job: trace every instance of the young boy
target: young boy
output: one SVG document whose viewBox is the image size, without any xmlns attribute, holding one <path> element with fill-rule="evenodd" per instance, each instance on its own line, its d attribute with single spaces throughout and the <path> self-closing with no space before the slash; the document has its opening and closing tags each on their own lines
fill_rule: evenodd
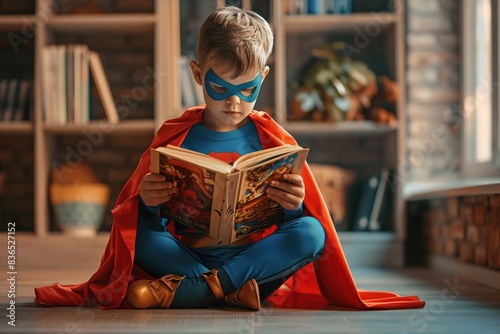
<svg viewBox="0 0 500 334">
<path fill-rule="evenodd" d="M 177 190 L 174 184 L 165 181 L 163 176 L 149 173 L 150 156 L 147 148 L 132 176 L 122 190 L 113 211 L 114 221 L 109 241 L 99 268 L 89 281 L 76 285 L 62 286 L 57 284 L 34 289 L 38 303 L 45 305 L 95 305 L 103 309 L 122 307 L 147 308 L 189 308 L 204 307 L 220 303 L 253 310 L 260 309 L 260 300 L 265 298 L 277 307 L 321 307 L 327 304 L 364 309 L 371 308 L 408 308 L 423 307 L 424 303 L 416 297 L 403 297 L 387 292 L 358 292 L 351 275 L 326 206 L 309 168 L 305 165 L 302 175 L 285 174 L 281 179 L 272 181 L 266 195 L 282 207 L 286 221 L 280 225 L 251 235 L 230 246 L 212 247 L 207 237 L 157 217 L 158 205 L 169 200 Z M 171 144 L 212 155 L 230 163 L 239 156 L 257 150 L 287 144 L 296 144 L 295 140 L 265 113 L 253 110 L 261 86 L 269 71 L 266 62 L 272 50 L 273 34 L 269 24 L 257 14 L 232 7 L 215 10 L 206 20 L 200 30 L 198 49 L 198 62 L 192 61 L 190 66 L 197 83 L 203 86 L 206 105 L 188 109 L 182 116 L 164 123 L 152 141 L 150 148 Z M 285 282 L 289 289 L 278 289 Z"/>
<path fill-rule="evenodd" d="M 128 289 L 127 302 L 135 308 L 161 307 L 166 308 L 211 306 L 215 301 L 225 299 L 226 304 L 254 309 L 260 309 L 260 297 L 265 298 L 278 287 L 294 272 L 320 255 L 323 248 L 325 238 L 323 228 L 316 218 L 303 215 L 304 184 L 301 175 L 285 174 L 281 180 L 272 181 L 266 195 L 278 203 L 283 209 L 287 221 L 266 238 L 248 237 L 238 241 L 237 245 L 218 247 L 207 247 L 210 237 L 192 232 L 181 226 L 175 226 L 180 241 L 167 230 L 168 220 L 157 217 L 158 205 L 169 200 L 177 190 L 171 182 L 166 182 L 163 176 L 149 173 L 144 176 L 139 189 L 139 218 L 136 243 L 135 264 L 160 280 L 143 280 L 132 283 Z M 255 13 L 244 11 L 236 7 L 218 9 L 210 15 L 201 27 L 198 46 L 198 62 L 191 61 L 190 66 L 197 83 L 202 85 L 206 104 L 200 123 L 193 125 L 182 142 L 182 147 L 208 154 L 230 163 L 242 155 L 263 148 L 255 125 L 250 117 L 262 84 L 269 71 L 266 62 L 271 52 L 273 43 L 273 33 L 268 23 Z"/>
</svg>

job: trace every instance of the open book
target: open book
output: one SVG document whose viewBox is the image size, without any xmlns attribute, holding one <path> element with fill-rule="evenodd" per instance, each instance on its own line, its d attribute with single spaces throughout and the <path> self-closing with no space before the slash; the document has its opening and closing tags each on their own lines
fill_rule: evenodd
<svg viewBox="0 0 500 334">
<path fill-rule="evenodd" d="M 151 172 L 165 175 L 168 181 L 175 182 L 179 192 L 167 202 L 160 206 L 159 215 L 195 229 L 213 238 L 213 246 L 227 245 L 264 228 L 284 222 L 284 216 L 281 207 L 274 201 L 268 198 L 265 191 L 271 180 L 280 178 L 284 173 L 300 174 L 309 150 L 298 146 L 286 145 L 258 151 L 241 156 L 231 165 L 208 155 L 169 145 L 151 150 Z"/>
</svg>

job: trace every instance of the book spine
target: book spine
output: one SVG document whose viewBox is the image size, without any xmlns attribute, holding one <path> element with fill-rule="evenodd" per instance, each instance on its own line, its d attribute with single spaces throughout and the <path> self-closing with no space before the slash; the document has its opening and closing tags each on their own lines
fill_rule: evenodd
<svg viewBox="0 0 500 334">
<path fill-rule="evenodd" d="M 336 1 L 334 11 L 335 14 L 350 14 L 352 11 L 352 1 L 350 0 L 334 0 Z"/>
<path fill-rule="evenodd" d="M 52 124 L 53 122 L 52 116 L 53 110 L 53 100 L 52 93 L 54 89 L 54 85 L 53 80 L 54 74 L 50 71 L 52 71 L 52 55 L 51 46 L 46 46 L 42 52 L 42 76 L 43 86 L 42 90 L 43 96 L 43 119 L 46 124 Z"/>
<path fill-rule="evenodd" d="M 75 44 L 73 50 L 73 70 L 74 74 L 73 79 L 73 99 L 72 103 L 73 115 L 73 124 L 81 124 L 81 73 L 82 75 L 81 66 L 81 52 L 82 48 L 80 44 Z"/>
<path fill-rule="evenodd" d="M 19 79 L 11 79 L 9 82 L 6 104 L 5 108 L 3 112 L 3 121 L 11 121 L 15 110 L 17 106 L 16 103 L 16 99 L 18 95 L 19 91 Z"/>
<path fill-rule="evenodd" d="M 28 118 L 29 99 L 30 81 L 27 79 L 22 79 L 19 85 L 19 94 L 17 100 L 17 106 L 13 116 L 13 120 L 17 121 L 21 121 Z"/>
<path fill-rule="evenodd" d="M 384 200 L 389 172 L 386 168 L 381 173 L 376 192 L 370 216 L 368 227 L 369 231 L 377 231 L 381 230 L 382 225 L 380 213 Z"/>
<path fill-rule="evenodd" d="M 7 98 L 6 99 L 8 87 L 8 81 L 7 79 L 3 79 L 1 80 L 0 81 L 0 119 L 3 119 L 3 114 L 4 108 Z"/>
<path fill-rule="evenodd" d="M 325 14 L 335 14 L 336 0 L 325 0 L 324 8 L 325 12 Z"/>
<path fill-rule="evenodd" d="M 89 103 L 90 97 L 90 79 L 89 56 L 89 50 L 87 45 L 82 45 L 81 58 L 81 72 L 82 70 L 81 79 L 81 88 L 80 92 L 81 96 L 81 105 L 80 124 L 88 124 L 90 119 L 90 107 L 89 109 L 90 101 Z"/>
<path fill-rule="evenodd" d="M 58 88 L 57 93 L 58 108 L 57 115 L 58 125 L 67 125 L 67 88 L 66 84 L 67 68 L 67 49 L 65 45 L 58 45 L 57 48 L 57 52 L 56 67 L 58 68 L 57 85 Z"/>
<path fill-rule="evenodd" d="M 369 226 L 371 214 L 372 214 L 373 206 L 380 179 L 379 175 L 374 174 L 369 177 L 364 186 L 364 187 L 360 203 L 359 204 L 358 212 L 355 224 L 354 225 L 354 231 L 367 231 Z"/>
<path fill-rule="evenodd" d="M 236 231 L 234 227 L 234 218 L 236 207 L 236 202 L 239 191 L 238 185 L 240 184 L 239 180 L 241 176 L 239 172 L 225 175 L 225 186 L 224 199 L 222 205 L 221 216 L 219 230 L 219 235 L 218 239 L 220 244 L 229 244 L 237 240 L 236 235 Z"/>
<path fill-rule="evenodd" d="M 310 14 L 320 14 L 321 12 L 320 7 L 321 9 L 321 0 L 308 0 L 307 7 L 307 13 Z"/>
<path fill-rule="evenodd" d="M 74 102 L 75 97 L 74 94 L 74 77 L 75 73 L 74 58 L 74 45 L 71 44 L 66 46 L 66 65 L 65 69 L 66 73 L 65 79 L 66 95 L 66 112 L 67 110 L 66 119 L 66 124 L 75 124 L 74 117 L 75 119 Z"/>
<path fill-rule="evenodd" d="M 98 53 L 94 51 L 89 51 L 89 60 L 90 72 L 93 77 L 102 103 L 109 123 L 112 124 L 116 124 L 120 121 L 119 117 L 109 84 L 102 62 Z"/>
</svg>

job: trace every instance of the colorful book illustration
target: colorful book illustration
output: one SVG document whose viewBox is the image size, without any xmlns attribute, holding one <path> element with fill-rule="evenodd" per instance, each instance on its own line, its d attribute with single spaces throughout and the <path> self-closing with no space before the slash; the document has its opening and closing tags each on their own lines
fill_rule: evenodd
<svg viewBox="0 0 500 334">
<path fill-rule="evenodd" d="M 242 156 L 231 165 L 207 155 L 170 145 L 151 150 L 151 172 L 164 175 L 167 179 L 177 185 L 178 192 L 167 202 L 160 206 L 159 215 L 195 229 L 213 238 L 213 246 L 228 245 L 250 234 L 285 221 L 281 207 L 267 197 L 266 190 L 271 180 L 280 178 L 285 173 L 300 174 L 309 150 L 298 146 L 286 145 L 250 153 Z"/>
</svg>

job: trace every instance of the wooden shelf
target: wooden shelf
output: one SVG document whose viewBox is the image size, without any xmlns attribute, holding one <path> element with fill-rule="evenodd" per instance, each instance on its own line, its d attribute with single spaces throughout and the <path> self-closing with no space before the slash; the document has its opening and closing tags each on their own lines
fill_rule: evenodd
<svg viewBox="0 0 500 334">
<path fill-rule="evenodd" d="M 361 136 L 382 135 L 396 131 L 397 127 L 383 124 L 379 124 L 369 121 L 357 121 L 332 123 L 320 122 L 306 122 L 302 121 L 298 122 L 289 122 L 285 126 L 286 130 L 293 134 L 303 134 L 326 135 L 350 135 Z"/>
<path fill-rule="evenodd" d="M 352 33 L 356 33 L 355 28 L 364 31 L 368 26 L 373 30 L 378 29 L 383 30 L 394 25 L 398 19 L 398 15 L 393 13 L 385 12 L 387 13 L 356 13 L 348 15 L 289 15 L 285 17 L 285 28 L 287 33 L 292 34 L 307 34 L 317 32 L 325 32 L 329 31 L 337 33 L 341 32 Z"/>
<path fill-rule="evenodd" d="M 49 19 L 47 23 L 47 27 L 54 31 L 69 33 L 89 33 L 103 31 L 121 33 L 127 32 L 136 33 L 151 33 L 154 31 L 154 27 L 156 20 L 155 14 L 122 14 L 100 15 L 58 15 Z"/>
<path fill-rule="evenodd" d="M 22 28 L 27 25 L 31 25 L 29 31 L 32 31 L 33 25 L 35 23 L 35 19 L 33 15 L 0 15 L 0 31 L 13 30 L 18 30 Z"/>
<path fill-rule="evenodd" d="M 15 121 L 10 122 L 0 122 L 0 133 L 18 134 L 29 135 L 33 135 L 33 123 L 30 121 Z"/>
<path fill-rule="evenodd" d="M 154 121 L 146 119 L 144 120 L 130 120 L 122 121 L 115 125 L 109 123 L 105 120 L 98 120 L 92 121 L 88 124 L 80 125 L 69 124 L 65 125 L 44 125 L 44 131 L 49 134 L 59 134 L 63 135 L 70 134 L 80 134 L 87 130 L 93 130 L 102 131 L 103 135 L 114 134 L 153 134 L 154 128 Z"/>
<path fill-rule="evenodd" d="M 500 193 L 500 177 L 493 177 L 491 178 L 459 179 L 455 178 L 429 182 L 430 181 L 420 182 L 416 181 L 405 183 L 403 190 L 404 199 L 408 201 L 413 200 L 424 200 L 442 198 L 468 196 L 479 196 Z"/>
</svg>

